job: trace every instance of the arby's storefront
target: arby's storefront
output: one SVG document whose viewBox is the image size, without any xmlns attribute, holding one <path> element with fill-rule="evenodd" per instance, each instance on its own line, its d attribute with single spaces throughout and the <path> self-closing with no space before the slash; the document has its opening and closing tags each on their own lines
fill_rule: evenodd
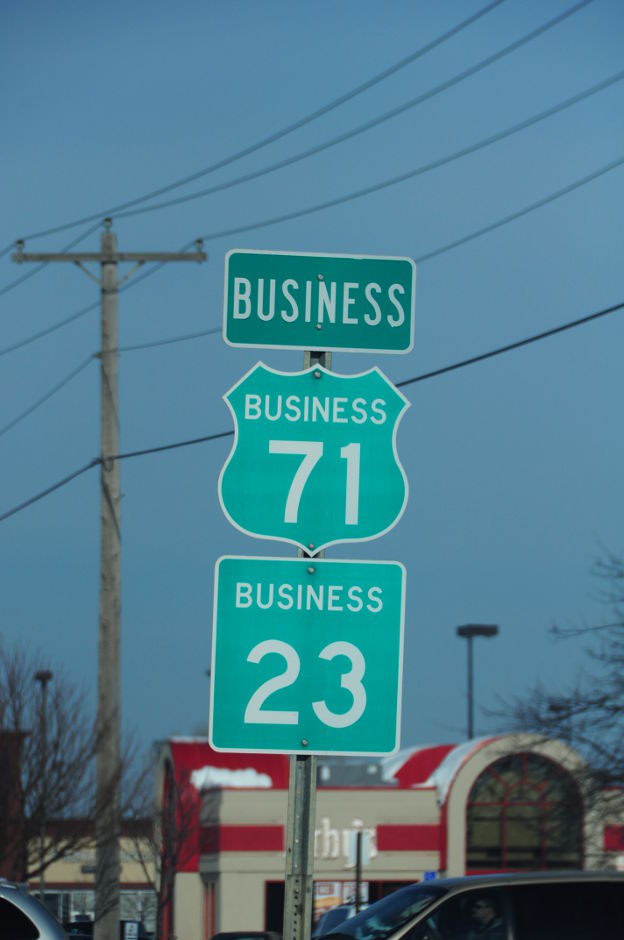
<svg viewBox="0 0 624 940">
<path fill-rule="evenodd" d="M 329 908 L 354 899 L 356 877 L 354 847 L 358 830 L 362 832 L 360 901 L 371 903 L 404 883 L 467 872 L 551 868 L 615 867 L 624 846 L 624 827 L 593 807 L 585 808 L 577 778 L 583 767 L 582 759 L 564 743 L 527 734 L 513 734 L 448 744 L 408 748 L 386 758 L 319 758 L 314 856 L 315 918 Z M 218 931 L 250 929 L 282 931 L 284 893 L 285 837 L 290 759 L 284 754 L 215 753 L 204 738 L 176 738 L 161 745 L 158 790 L 164 803 L 168 800 L 193 808 L 192 824 L 187 821 L 186 850 L 177 858 L 173 900 L 166 916 L 177 936 L 195 936 L 207 940 Z M 569 822 L 565 835 L 557 839 L 547 824 L 564 811 Z M 520 790 L 523 795 L 522 827 L 515 824 L 513 810 Z M 537 825 L 526 827 L 527 813 Z M 493 812 L 499 814 L 497 825 L 492 827 Z"/>
</svg>

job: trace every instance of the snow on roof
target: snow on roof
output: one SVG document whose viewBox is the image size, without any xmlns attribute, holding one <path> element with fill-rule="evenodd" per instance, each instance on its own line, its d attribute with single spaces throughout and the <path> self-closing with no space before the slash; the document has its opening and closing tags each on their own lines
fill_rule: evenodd
<svg viewBox="0 0 624 940">
<path fill-rule="evenodd" d="M 228 753 L 214 751 L 210 746 L 207 738 L 199 737 L 179 737 L 169 738 L 168 748 L 177 774 L 188 777 L 193 773 L 198 773 L 204 768 L 221 769 L 231 773 L 250 769 L 256 772 L 260 779 L 265 776 L 270 781 L 269 785 L 274 789 L 288 789 L 289 781 L 289 755 L 269 753 Z M 231 782 L 226 784 L 210 784 L 210 786 L 220 785 L 225 786 L 248 786 Z M 256 778 L 251 787 L 267 787 L 265 783 L 258 783 Z"/>
<path fill-rule="evenodd" d="M 272 781 L 268 774 L 260 773 L 253 768 L 231 769 L 220 767 L 204 766 L 193 771 L 190 776 L 191 782 L 198 791 L 217 788 L 245 788 L 264 789 L 272 787 Z"/>
<path fill-rule="evenodd" d="M 222 753 L 213 751 L 205 738 L 179 736 L 169 740 L 176 765 L 187 768 L 192 783 L 197 791 L 217 788 L 288 789 L 289 763 L 287 755 L 265 754 Z M 486 743 L 494 740 L 491 736 L 467 741 L 457 745 L 427 745 L 403 748 L 393 755 L 379 759 L 382 782 L 387 785 L 418 789 L 435 788 L 440 806 L 445 803 L 452 783 L 464 761 Z"/>
<path fill-rule="evenodd" d="M 476 739 L 471 739 L 453 748 L 444 758 L 423 786 L 435 786 L 437 791 L 437 798 L 440 805 L 444 804 L 447 798 L 450 787 L 461 766 L 471 753 L 479 749 L 486 743 L 492 741 L 492 736 Z"/>
<path fill-rule="evenodd" d="M 382 779 L 388 784 L 397 783 L 401 787 L 420 789 L 435 789 L 440 806 L 446 801 L 451 786 L 460 768 L 468 757 L 487 743 L 493 740 L 491 736 L 477 739 L 472 739 L 457 745 L 428 745 L 403 748 L 396 753 L 381 760 Z"/>
</svg>

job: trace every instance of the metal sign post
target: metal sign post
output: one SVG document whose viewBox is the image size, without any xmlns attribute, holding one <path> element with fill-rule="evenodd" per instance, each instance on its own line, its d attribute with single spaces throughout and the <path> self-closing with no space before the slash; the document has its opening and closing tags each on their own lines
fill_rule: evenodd
<svg viewBox="0 0 624 940">
<path fill-rule="evenodd" d="M 235 442 L 219 477 L 219 499 L 225 515 L 238 530 L 255 537 L 285 541 L 297 546 L 297 559 L 221 557 L 216 565 L 209 739 L 215 750 L 290 754 L 283 940 L 309 940 L 312 926 L 317 754 L 391 754 L 399 748 L 405 589 L 405 570 L 399 562 L 324 560 L 324 549 L 336 543 L 367 541 L 388 532 L 403 514 L 409 487 L 395 448 L 396 428 L 409 402 L 376 367 L 359 375 L 342 376 L 331 372 L 331 350 L 406 353 L 413 348 L 416 266 L 411 258 L 234 250 L 226 253 L 223 338 L 231 346 L 304 350 L 304 372 L 285 374 L 258 363 L 224 396 L 235 422 Z M 356 877 L 359 904 L 359 866 Z"/>
<path fill-rule="evenodd" d="M 283 932 L 284 940 L 310 940 L 313 915 L 314 842 L 316 819 L 316 792 L 317 758 L 313 755 L 291 755 L 290 764 L 286 840 L 285 885 Z M 331 366 L 331 352 L 305 350 L 304 355 L 304 369 L 319 365 L 329 370 Z M 298 548 L 298 557 L 305 558 L 307 553 Z M 324 552 L 320 552 L 319 557 L 324 556 Z"/>
</svg>

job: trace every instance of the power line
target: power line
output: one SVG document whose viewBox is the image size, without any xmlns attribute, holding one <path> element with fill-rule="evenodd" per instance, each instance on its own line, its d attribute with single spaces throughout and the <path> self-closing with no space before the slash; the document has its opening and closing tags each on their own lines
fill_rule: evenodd
<svg viewBox="0 0 624 940">
<path fill-rule="evenodd" d="M 65 318 L 27 337 L 22 340 L 0 349 L 0 357 L 20 349 L 50 334 L 75 321 L 90 312 L 100 307 L 100 302 L 95 302 L 84 307 Z M 118 289 L 119 294 L 134 286 L 164 267 L 165 262 L 158 262 L 142 274 L 136 275 L 133 281 L 128 282 Z M 185 244 L 179 251 L 185 251 L 198 241 L 194 240 Z M 63 253 L 70 250 L 66 248 Z"/>
<path fill-rule="evenodd" d="M 281 139 L 344 104 L 383 81 L 453 37 L 501 4 L 505 0 L 493 0 L 481 9 L 417 50 L 344 94 L 277 131 L 248 146 L 192 174 L 133 199 L 85 217 L 25 236 L 29 240 L 61 232 L 70 228 L 112 215 L 151 199 L 172 191 L 252 154 Z M 10 250 L 11 246 L 3 252 Z"/>
<path fill-rule="evenodd" d="M 93 467 L 99 465 L 102 461 L 102 457 L 97 457 L 92 460 L 79 469 L 73 472 L 61 480 L 45 489 L 4 513 L 0 517 L 0 523 L 14 515 L 25 509 L 59 489 L 63 487 Z"/>
<path fill-rule="evenodd" d="M 118 347 L 118 352 L 122 353 L 147 349 L 175 344 L 182 342 L 193 340 L 222 332 L 222 327 L 220 326 L 205 330 L 160 340 Z"/>
<path fill-rule="evenodd" d="M 528 206 L 459 239 L 424 254 L 414 259 L 418 264 L 426 261 L 519 218 L 543 206 L 616 168 L 624 163 L 624 157 L 620 157 L 590 174 Z M 156 348 L 207 337 L 221 332 L 223 327 L 219 326 L 205 330 L 163 339 L 118 347 L 116 351 L 120 353 Z M 89 358 L 29 408 L 0 430 L 1 436 L 33 412 L 82 370 L 93 357 Z M 575 322 L 530 339 L 521 341 L 517 344 L 511 344 L 510 349 L 526 344 L 580 324 Z M 461 363 L 434 372 L 425 376 L 429 378 L 458 368 Z M 477 356 L 474 362 L 499 354 L 495 352 Z M 423 376 L 409 380 L 405 380 L 403 384 L 424 380 Z M 155 268 L 143 274 L 143 278 L 155 272 Z M 590 315 L 589 320 L 605 314 L 602 312 L 596 315 Z M 93 309 L 99 305 L 93 304 L 87 310 Z M 1 355 L 10 350 L 0 350 Z M 584 318 L 579 322 L 589 322 Z M 466 365 L 473 360 L 466 360 Z M 63 325 L 70 321 L 64 320 Z"/>
<path fill-rule="evenodd" d="M 0 427 L 0 437 L 17 425 L 36 410 L 67 384 L 84 370 L 93 360 L 95 356 L 90 356 L 66 376 L 35 402 L 24 411 L 2 427 Z"/>
<path fill-rule="evenodd" d="M 31 270 L 17 278 L 0 289 L 0 296 L 4 295 L 14 288 L 18 286 L 41 271 L 47 266 L 47 262 L 43 262 Z M 61 249 L 61 254 L 69 251 L 100 227 L 101 219 L 95 224 L 91 226 L 82 234 L 71 241 L 68 245 Z"/>
<path fill-rule="evenodd" d="M 0 356 L 16 351 L 50 334 L 75 321 L 83 316 L 87 313 L 99 308 L 101 304 L 97 301 L 84 307 L 65 318 L 29 336 L 22 340 L 0 349 Z"/>
<path fill-rule="evenodd" d="M 500 141 L 566 109 L 611 86 L 624 78 L 624 69 L 586 90 L 571 97 L 550 108 L 453 153 L 393 177 L 344 195 L 307 207 L 262 220 L 203 235 L 201 240 L 208 241 L 254 230 L 263 227 L 293 220 L 373 194 L 441 167 L 461 158 Z"/>
<path fill-rule="evenodd" d="M 419 105 L 465 80 L 520 48 L 560 23 L 595 0 L 582 0 L 573 7 L 500 50 L 431 89 L 388 111 L 350 130 L 292 156 L 202 190 L 152 205 L 117 213 L 116 218 L 125 218 L 169 208 L 228 189 L 259 178 L 294 164 L 349 140 Z"/>
<path fill-rule="evenodd" d="M 624 302 L 585 316 L 531 336 L 505 345 L 432 371 L 395 383 L 396 387 L 401 387 L 423 381 L 469 366 L 534 343 L 606 316 L 624 308 Z"/>
<path fill-rule="evenodd" d="M 428 252 L 415 259 L 418 263 L 422 263 L 450 250 L 463 245 L 479 237 L 520 218 L 535 210 L 544 206 L 592 181 L 624 164 L 624 155 L 587 175 L 571 183 L 559 190 L 539 200 L 498 220 L 438 248 Z"/>
<path fill-rule="evenodd" d="M 397 388 L 433 378 L 446 373 L 460 369 L 528 345 L 585 324 L 618 311 L 624 309 L 624 302 L 617 304 L 526 338 L 426 373 L 395 383 Z M 0 523 L 67 484 L 80 475 L 103 461 L 114 461 L 178 449 L 234 435 L 233 429 L 195 438 L 135 451 L 95 458 L 83 467 L 32 497 L 0 515 Z"/>
<path fill-rule="evenodd" d="M 0 428 L 0 437 L 16 426 L 33 413 L 42 405 L 52 398 L 56 393 L 82 372 L 93 359 L 99 358 L 99 354 L 92 354 L 63 379 L 57 383 L 35 402 L 8 423 Z M 193 340 L 221 332 L 221 327 L 206 330 L 163 340 L 159 340 L 140 344 L 128 345 L 111 350 L 111 352 L 118 353 L 141 350 Z"/>
<path fill-rule="evenodd" d="M 84 361 L 50 389 L 34 403 L 5 425 L 0 428 L 0 437 L 19 424 L 23 420 L 34 412 L 42 405 L 52 398 L 54 394 L 60 390 L 83 371 L 100 354 L 93 354 Z M 160 340 L 139 344 L 129 345 L 117 348 L 111 351 L 120 353 L 145 349 L 193 340 L 222 331 L 220 326 L 212 329 L 201 331 L 164 340 Z"/>
<path fill-rule="evenodd" d="M 533 203 L 498 220 L 419 256 L 414 259 L 417 263 L 422 263 L 457 247 L 461 246 L 556 200 L 622 165 L 624 161 L 624 155 Z M 51 326 L 7 347 L 0 349 L 0 356 L 17 350 L 59 329 L 98 307 L 99 303 L 93 303 Z M 129 289 L 158 271 L 163 265 L 155 265 L 124 286 L 121 290 Z M 157 345 L 165 345 L 183 340 L 188 337 L 175 338 L 156 341 Z M 219 327 L 196 333 L 197 338 L 219 332 Z M 148 343 L 120 349 L 121 352 L 137 349 L 147 348 L 152 344 Z M 179 250 L 187 250 L 194 242 L 189 242 Z"/>
<path fill-rule="evenodd" d="M 624 155 L 576 181 L 549 195 L 531 204 L 479 229 L 414 258 L 415 263 L 420 264 L 492 231 L 546 205 L 624 164 Z M 133 351 L 146 349 L 156 346 L 163 346 L 216 334 L 223 330 L 220 326 L 192 334 L 188 334 L 150 342 L 120 348 L 119 352 Z"/>
<path fill-rule="evenodd" d="M 172 443 L 120 454 L 105 458 L 108 460 L 122 460 L 181 448 L 232 436 L 234 432 L 231 430 L 222 432 L 218 432 L 208 435 L 178 442 Z M 0 517 L 1 522 L 3 517 Z"/>
</svg>

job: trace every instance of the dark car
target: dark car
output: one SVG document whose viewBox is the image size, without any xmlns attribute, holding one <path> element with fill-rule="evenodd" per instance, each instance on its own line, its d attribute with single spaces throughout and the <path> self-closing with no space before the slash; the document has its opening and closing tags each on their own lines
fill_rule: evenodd
<svg viewBox="0 0 624 940">
<path fill-rule="evenodd" d="M 612 871 L 569 871 L 457 877 L 423 882 L 401 888 L 330 930 L 324 936 L 352 940 L 473 940 L 476 936 L 489 940 L 622 940 L 624 936 L 624 873 Z"/>
<path fill-rule="evenodd" d="M 321 915 L 311 934 L 312 938 L 322 937 L 339 924 L 351 917 L 356 913 L 354 903 L 338 904 Z M 366 903 L 360 904 L 360 911 L 368 907 Z"/>
<path fill-rule="evenodd" d="M 251 930 L 249 931 L 235 931 L 221 932 L 214 934 L 211 940 L 282 940 L 281 934 L 269 931 L 259 931 Z"/>
</svg>

